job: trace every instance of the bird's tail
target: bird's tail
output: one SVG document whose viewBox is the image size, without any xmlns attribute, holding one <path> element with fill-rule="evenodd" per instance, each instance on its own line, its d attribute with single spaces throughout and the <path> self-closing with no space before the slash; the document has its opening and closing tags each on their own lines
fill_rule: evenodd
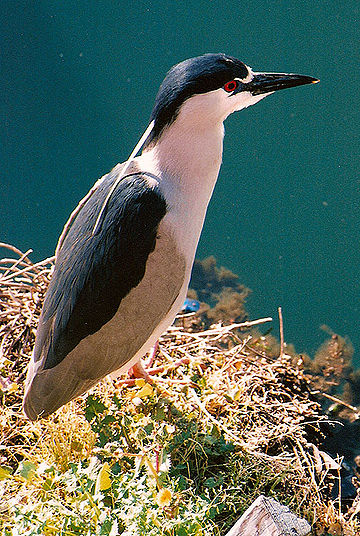
<svg viewBox="0 0 360 536">
<path fill-rule="evenodd" d="M 84 393 L 96 384 L 100 380 L 92 378 L 79 378 L 76 369 L 70 367 L 66 359 L 56 366 L 46 370 L 36 371 L 36 365 L 32 359 L 29 365 L 23 403 L 23 411 L 28 418 L 33 421 L 46 417 L 71 400 Z"/>
</svg>

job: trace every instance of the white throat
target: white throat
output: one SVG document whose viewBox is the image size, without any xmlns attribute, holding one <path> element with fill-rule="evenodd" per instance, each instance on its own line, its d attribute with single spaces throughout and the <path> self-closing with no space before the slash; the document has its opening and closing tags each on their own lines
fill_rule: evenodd
<svg viewBox="0 0 360 536">
<path fill-rule="evenodd" d="M 190 271 L 193 260 L 203 225 L 207 209 L 218 175 L 221 164 L 224 128 L 222 123 L 206 131 L 202 129 L 189 129 L 187 124 L 178 118 L 167 130 L 155 146 L 141 155 L 138 160 L 140 165 L 143 170 L 149 171 L 158 177 L 159 186 L 167 202 L 168 212 L 164 219 L 172 228 L 178 244 L 188 262 L 188 267 Z"/>
<path fill-rule="evenodd" d="M 205 210 L 209 201 L 217 179 L 222 160 L 224 129 L 222 116 L 216 119 L 204 116 L 202 107 L 197 105 L 197 98 L 193 98 L 183 105 L 181 112 L 172 124 L 165 129 L 157 143 L 144 152 L 140 157 L 141 167 L 145 167 L 159 177 L 161 186 L 169 204 L 185 203 L 192 204 L 192 199 L 199 210 Z"/>
</svg>

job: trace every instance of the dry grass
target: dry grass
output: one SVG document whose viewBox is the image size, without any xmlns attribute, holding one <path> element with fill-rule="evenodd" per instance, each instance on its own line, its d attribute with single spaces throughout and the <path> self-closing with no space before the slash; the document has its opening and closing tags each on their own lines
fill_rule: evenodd
<svg viewBox="0 0 360 536">
<path fill-rule="evenodd" d="M 234 520 L 239 514 L 239 510 L 249 506 L 259 493 L 264 491 L 287 503 L 295 511 L 313 523 L 314 534 L 341 534 L 355 536 L 360 530 L 356 515 L 356 503 L 353 507 L 353 515 L 342 512 L 339 503 L 330 500 L 330 489 L 339 474 L 339 466 L 316 446 L 328 425 L 318 402 L 310 393 L 309 381 L 300 361 L 296 364 L 285 354 L 276 360 L 267 353 L 267 338 L 254 331 L 250 332 L 248 324 L 216 325 L 205 331 L 200 331 L 196 317 L 190 316 L 177 321 L 161 339 L 152 367 L 157 374 L 156 385 L 148 394 L 142 394 L 141 387 L 127 378 L 114 383 L 106 379 L 90 392 L 94 400 L 100 399 L 105 406 L 92 418 L 85 418 L 90 399 L 84 396 L 62 408 L 46 420 L 30 424 L 21 413 L 21 402 L 25 370 L 33 345 L 36 326 L 45 292 L 51 275 L 53 258 L 33 265 L 27 256 L 15 248 L 1 244 L 17 255 L 18 259 L 4 259 L 0 266 L 0 382 L 1 386 L 0 433 L 0 497 L 3 520 L 0 525 L 7 535 L 17 534 L 12 516 L 14 505 L 45 512 L 44 489 L 48 500 L 59 502 L 65 510 L 70 508 L 62 477 L 73 463 L 92 464 L 94 456 L 117 463 L 120 471 L 137 472 L 130 460 L 145 459 L 160 473 L 157 463 L 159 452 L 166 451 L 171 458 L 172 470 L 195 484 L 192 489 L 199 492 L 214 485 L 223 502 L 232 505 Z M 224 452 L 216 458 L 216 470 L 211 468 L 214 461 L 206 447 L 210 441 L 225 441 Z M 163 511 L 168 520 L 180 515 L 183 495 L 177 490 L 172 509 Z M 53 533 L 48 526 L 46 534 L 58 534 L 62 515 L 57 518 L 52 510 Z M 218 516 L 212 534 L 221 534 L 228 522 Z M 47 472 L 50 466 L 56 475 L 49 485 Z M 107 426 L 98 417 L 103 414 L 111 417 Z M 221 470 L 225 485 L 215 484 Z M 93 509 L 98 509 L 93 499 L 88 497 Z M 226 453 L 227 445 L 233 446 L 231 455 Z M 151 434 L 143 434 L 150 426 Z M 225 460 L 231 469 L 222 466 Z"/>
</svg>

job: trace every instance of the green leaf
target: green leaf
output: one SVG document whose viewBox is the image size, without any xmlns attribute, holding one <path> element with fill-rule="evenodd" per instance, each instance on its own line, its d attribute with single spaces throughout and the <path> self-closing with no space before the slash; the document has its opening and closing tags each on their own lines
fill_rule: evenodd
<svg viewBox="0 0 360 536">
<path fill-rule="evenodd" d="M 110 424 L 114 422 L 116 422 L 117 419 L 112 415 L 106 415 L 101 421 L 101 425 L 105 425 Z"/>
<path fill-rule="evenodd" d="M 145 431 L 147 435 L 149 435 L 153 432 L 154 426 L 155 425 L 151 422 L 149 423 L 142 428 L 145 430 Z"/>
<path fill-rule="evenodd" d="M 165 410 L 163 406 L 159 404 L 157 404 L 154 409 L 154 411 L 153 418 L 157 421 L 163 421 L 166 419 L 166 415 Z"/>
<path fill-rule="evenodd" d="M 101 536 L 107 536 L 109 535 L 113 524 L 111 520 L 112 519 L 106 519 L 102 524 L 101 526 L 100 533 Z"/>
<path fill-rule="evenodd" d="M 16 472 L 16 473 L 27 480 L 30 480 L 35 476 L 37 467 L 35 464 L 29 461 L 23 460 L 25 461 L 20 462 L 20 463 Z"/>
<path fill-rule="evenodd" d="M 218 427 L 214 424 L 211 429 L 210 433 L 213 438 L 220 439 L 221 435 L 221 433 Z"/>
<path fill-rule="evenodd" d="M 184 491 L 185 490 L 190 489 L 191 485 L 191 481 L 187 479 L 182 475 L 181 474 L 177 481 L 177 485 L 180 491 Z"/>
<path fill-rule="evenodd" d="M 86 400 L 85 417 L 88 422 L 92 421 L 94 417 L 105 412 L 107 408 L 100 399 L 96 398 L 95 396 L 89 395 Z"/>
<path fill-rule="evenodd" d="M 12 468 L 9 466 L 3 465 L 1 466 L 0 467 L 0 481 L 10 477 L 12 474 Z"/>
</svg>

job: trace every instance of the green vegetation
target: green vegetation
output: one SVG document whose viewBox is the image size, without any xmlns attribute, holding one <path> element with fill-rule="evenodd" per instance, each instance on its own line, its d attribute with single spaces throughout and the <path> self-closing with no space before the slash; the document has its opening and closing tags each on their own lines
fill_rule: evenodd
<svg viewBox="0 0 360 536">
<path fill-rule="evenodd" d="M 278 345 L 270 335 L 263 335 L 247 325 L 224 326 L 217 324 L 205 329 L 201 317 L 189 316 L 179 320 L 161 339 L 152 367 L 155 376 L 153 385 L 126 377 L 116 381 L 106 379 L 89 393 L 60 409 L 46 420 L 30 423 L 21 414 L 22 387 L 25 369 L 34 339 L 34 331 L 51 268 L 46 262 L 35 266 L 24 256 L 12 270 L 4 271 L 0 331 L 2 339 L 0 366 L 1 391 L 0 424 L 0 533 L 9 536 L 54 535 L 73 536 L 144 536 L 219 536 L 225 534 L 245 510 L 261 494 L 273 497 L 313 524 L 315 534 L 342 534 L 352 536 L 360 533 L 356 512 L 346 514 L 336 501 L 331 500 L 331 488 L 339 474 L 339 465 L 322 451 L 319 444 L 329 424 L 312 392 L 314 378 L 304 372 L 309 362 L 289 350 L 278 357 Z"/>
</svg>

